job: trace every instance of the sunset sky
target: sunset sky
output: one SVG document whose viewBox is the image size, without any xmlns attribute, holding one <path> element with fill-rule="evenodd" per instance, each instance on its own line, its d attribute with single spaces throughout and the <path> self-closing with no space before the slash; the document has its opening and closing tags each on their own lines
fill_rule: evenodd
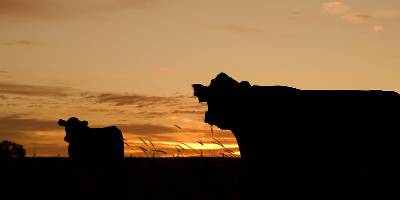
<svg viewBox="0 0 400 200">
<path fill-rule="evenodd" d="M 303 89 L 376 89 L 400 91 L 400 0 L 346 0 L 340 1 L 300 0 L 202 0 L 196 1 L 178 0 L 0 0 L 0 140 L 7 139 L 24 145 L 28 155 L 51 156 L 67 156 L 67 144 L 62 140 L 66 132 L 56 124 L 59 118 L 67 119 L 73 115 L 89 122 L 92 127 L 115 125 L 121 128 L 130 146 L 125 149 L 126 155 L 144 156 L 139 147 L 149 148 L 140 139 L 151 140 L 157 148 L 167 151 L 170 156 L 178 153 L 177 144 L 187 149 L 180 154 L 199 154 L 183 144 L 188 145 L 195 149 L 210 148 L 220 150 L 203 150 L 206 155 L 219 156 L 222 146 L 214 143 L 222 142 L 227 149 L 237 153 L 238 149 L 232 133 L 215 128 L 213 133 L 203 120 L 207 105 L 197 103 L 190 84 L 197 83 L 207 84 L 220 72 L 224 72 L 238 80 L 248 80 L 251 84 L 266 85 L 286 85 Z"/>
</svg>

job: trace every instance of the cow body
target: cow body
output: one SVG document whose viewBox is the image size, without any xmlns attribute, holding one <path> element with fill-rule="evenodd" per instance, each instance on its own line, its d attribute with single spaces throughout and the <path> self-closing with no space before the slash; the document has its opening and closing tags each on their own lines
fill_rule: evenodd
<svg viewBox="0 0 400 200">
<path fill-rule="evenodd" d="M 291 191 L 310 193 L 318 191 L 332 192 L 337 191 L 356 192 L 374 191 L 379 192 L 390 190 L 393 186 L 388 181 L 394 181 L 394 174 L 398 174 L 399 140 L 399 124 L 397 116 L 400 111 L 400 94 L 390 91 L 330 90 L 304 90 L 283 86 L 252 86 L 247 82 L 237 82 L 225 74 L 221 73 L 207 87 L 197 84 L 193 85 L 199 101 L 208 103 L 208 110 L 205 116 L 205 122 L 223 129 L 232 131 L 236 138 L 240 149 L 241 157 L 249 168 L 250 174 L 258 179 L 269 180 L 269 185 L 277 191 Z"/>
<path fill-rule="evenodd" d="M 80 160 L 89 159 L 118 160 L 123 159 L 124 155 L 124 145 L 122 132 L 117 127 L 113 126 L 102 128 L 92 128 L 88 127 L 88 123 L 85 121 L 79 121 L 79 119 L 73 117 L 66 121 L 62 120 L 59 121 L 59 125 L 65 127 L 66 131 L 66 135 L 64 140 L 69 143 L 68 150 L 69 156 L 74 159 Z"/>
</svg>

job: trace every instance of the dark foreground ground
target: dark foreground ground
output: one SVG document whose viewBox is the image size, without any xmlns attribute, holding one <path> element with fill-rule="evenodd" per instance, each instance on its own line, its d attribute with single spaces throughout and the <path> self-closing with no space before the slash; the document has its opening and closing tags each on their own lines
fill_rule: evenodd
<svg viewBox="0 0 400 200">
<path fill-rule="evenodd" d="M 2 195 L 21 197 L 27 196 L 32 197 L 52 197 L 56 199 L 60 197 L 72 197 L 77 198 L 81 195 L 100 196 L 116 195 L 120 199 L 222 199 L 240 199 L 239 184 L 239 176 L 241 169 L 240 159 L 214 158 L 174 158 L 164 159 L 158 158 L 154 159 L 142 158 L 126 158 L 121 165 L 109 165 L 101 163 L 91 163 L 83 165 L 73 162 L 67 158 L 27 158 L 0 162 L 0 191 Z"/>
<path fill-rule="evenodd" d="M 241 159 L 225 158 L 127 158 L 119 163 L 92 162 L 78 163 L 66 158 L 27 158 L 4 161 L 0 161 L 0 199 L 10 196 L 20 199 L 27 197 L 31 199 L 81 199 L 85 197 L 108 197 L 105 199 L 199 199 L 203 200 L 210 199 L 303 199 L 297 197 L 315 197 L 305 199 L 345 199 L 349 198 L 398 199 L 400 189 L 398 169 L 388 168 L 356 168 L 349 166 L 328 168 L 331 170 L 321 169 L 302 171 L 297 170 L 298 166 L 289 166 L 282 169 L 271 168 L 269 164 L 261 162 L 249 168 L 245 167 Z M 386 196 L 391 198 L 382 198 Z"/>
</svg>

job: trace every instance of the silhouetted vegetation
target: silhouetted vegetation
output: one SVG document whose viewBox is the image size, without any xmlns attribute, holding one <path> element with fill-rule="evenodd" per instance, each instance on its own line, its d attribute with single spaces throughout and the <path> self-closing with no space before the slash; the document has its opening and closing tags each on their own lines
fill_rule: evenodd
<svg viewBox="0 0 400 200">
<path fill-rule="evenodd" d="M 3 140 L 0 144 L 0 159 L 15 158 L 20 158 L 25 157 L 26 152 L 22 145 L 18 144 L 15 143 L 7 140 Z"/>
</svg>

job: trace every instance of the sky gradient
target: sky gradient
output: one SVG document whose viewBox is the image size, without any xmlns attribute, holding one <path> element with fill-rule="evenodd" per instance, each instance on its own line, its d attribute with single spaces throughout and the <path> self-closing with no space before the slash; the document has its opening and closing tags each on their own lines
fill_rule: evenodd
<svg viewBox="0 0 400 200">
<path fill-rule="evenodd" d="M 218 142 L 223 143 L 227 150 L 239 151 L 231 132 L 215 129 L 212 134 L 209 126 L 202 121 L 207 105 L 197 103 L 190 84 L 197 83 L 206 84 L 220 72 L 224 72 L 238 80 L 248 80 L 251 84 L 266 85 L 286 85 L 303 89 L 376 89 L 400 91 L 400 0 L 360 0 L 332 1 L 310 0 L 305 1 L 291 0 L 270 1 L 254 0 L 204 0 L 200 1 L 168 0 L 85 0 L 64 1 L 58 0 L 0 0 L 0 140 L 7 139 L 24 145 L 29 155 L 35 154 L 44 156 L 67 155 L 63 129 L 57 126 L 58 119 L 74 116 L 89 121 L 89 125 L 95 127 L 116 125 L 122 129 L 131 146 L 125 148 L 127 155 L 144 156 L 139 147 L 150 148 L 140 140 L 152 141 L 156 147 L 168 151 L 169 156 L 179 154 L 200 154 L 195 150 L 186 148 L 185 152 L 180 152 L 176 149 L 187 144 L 195 149 L 216 148 L 220 150 L 204 150 L 205 154 L 219 156 L 222 147 Z"/>
</svg>

